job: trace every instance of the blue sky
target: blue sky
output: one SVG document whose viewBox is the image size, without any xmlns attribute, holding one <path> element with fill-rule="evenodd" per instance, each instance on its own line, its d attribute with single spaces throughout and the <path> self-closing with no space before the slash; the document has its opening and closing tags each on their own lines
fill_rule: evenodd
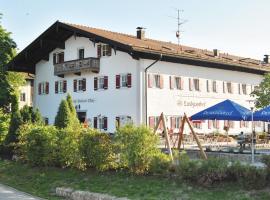
<svg viewBox="0 0 270 200">
<path fill-rule="evenodd" d="M 136 28 L 138 26 L 146 27 L 146 36 L 152 38 L 178 43 L 175 34 L 177 22 L 171 16 L 177 17 L 176 8 L 184 10 L 181 14 L 183 18 L 189 21 L 182 28 L 183 30 L 181 43 L 189 46 L 211 50 L 217 48 L 224 52 L 252 58 L 262 59 L 264 54 L 270 54 L 270 27 L 269 23 L 270 15 L 270 0 L 167 0 L 104 0 L 21 0 L 0 0 L 0 11 L 3 15 L 2 24 L 8 31 L 12 32 L 12 36 L 21 51 L 25 47 L 53 23 L 57 20 L 96 27 L 124 33 L 135 34 Z"/>
</svg>

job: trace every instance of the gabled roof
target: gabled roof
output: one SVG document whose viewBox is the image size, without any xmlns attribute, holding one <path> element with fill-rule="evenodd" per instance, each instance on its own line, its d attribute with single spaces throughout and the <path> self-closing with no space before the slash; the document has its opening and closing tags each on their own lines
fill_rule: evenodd
<svg viewBox="0 0 270 200">
<path fill-rule="evenodd" d="M 22 51 L 9 63 L 8 68 L 9 70 L 20 71 L 35 73 L 35 64 L 42 59 L 47 60 L 50 52 L 56 48 L 65 48 L 65 40 L 72 36 L 81 36 L 89 38 L 92 42 L 96 43 L 100 42 L 107 43 L 112 46 L 113 49 L 123 51 L 128 53 L 135 59 L 143 58 L 148 59 L 159 59 L 162 53 L 162 61 L 187 64 L 207 67 L 216 68 L 260 74 L 263 74 L 270 71 L 270 65 L 254 59 L 240 57 L 222 53 L 218 56 L 214 56 L 213 51 L 199 49 L 181 45 L 179 45 L 169 42 L 155 40 L 147 38 L 143 39 L 138 39 L 136 36 L 94 28 L 80 25 L 65 23 L 57 21 Z"/>
</svg>

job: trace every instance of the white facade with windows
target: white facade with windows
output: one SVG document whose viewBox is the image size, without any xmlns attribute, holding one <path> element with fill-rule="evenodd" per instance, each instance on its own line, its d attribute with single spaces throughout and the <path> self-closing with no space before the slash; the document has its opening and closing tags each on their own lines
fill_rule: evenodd
<svg viewBox="0 0 270 200">
<path fill-rule="evenodd" d="M 153 127 L 162 111 L 165 115 L 167 120 L 167 126 L 175 132 L 179 131 L 181 123 L 181 117 L 185 112 L 189 116 L 206 108 L 226 99 L 230 99 L 239 103 L 248 108 L 249 106 L 250 94 L 259 84 L 263 78 L 261 74 L 242 71 L 241 70 L 219 69 L 219 67 L 211 67 L 173 62 L 163 61 L 157 61 L 153 64 L 155 59 L 139 58 L 134 57 L 130 52 L 121 51 L 121 47 L 115 47 L 104 42 L 94 42 L 83 36 L 70 36 L 64 43 L 64 48 L 56 48 L 49 52 L 49 59 L 41 59 L 35 65 L 34 106 L 38 108 L 44 117 L 48 118 L 49 124 L 53 124 L 56 113 L 61 100 L 69 93 L 72 97 L 79 116 L 81 116 L 81 121 L 87 121 L 90 126 L 101 129 L 108 132 L 114 132 L 117 126 L 126 124 L 131 122 L 137 125 L 146 123 Z M 224 125 L 230 125 L 229 133 L 238 133 L 241 131 L 247 132 L 251 130 L 251 123 L 245 122 L 215 121 L 194 121 L 195 130 L 202 133 L 209 133 L 215 131 L 223 132 Z M 87 58 L 99 58 L 99 71 L 84 70 L 74 73 L 65 73 L 64 76 L 55 75 L 55 65 L 64 62 L 79 60 L 76 65 L 80 67 L 84 64 L 80 60 L 84 60 Z M 262 123 L 256 123 L 256 129 L 263 130 Z M 64 65 L 63 70 L 69 70 L 70 65 L 68 63 Z M 148 70 L 146 76 L 145 71 L 152 63 L 153 65 Z M 147 107 L 146 104 L 146 93 L 147 95 Z"/>
<path fill-rule="evenodd" d="M 33 80 L 31 79 L 26 79 L 26 81 L 24 85 L 19 88 L 20 93 L 19 100 L 19 106 L 20 110 L 23 106 L 27 105 L 28 106 L 32 106 L 33 104 Z"/>
</svg>

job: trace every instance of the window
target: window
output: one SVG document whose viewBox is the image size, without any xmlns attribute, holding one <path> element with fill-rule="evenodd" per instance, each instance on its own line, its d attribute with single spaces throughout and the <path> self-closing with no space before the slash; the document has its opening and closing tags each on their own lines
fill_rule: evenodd
<svg viewBox="0 0 270 200">
<path fill-rule="evenodd" d="M 223 93 L 226 93 L 226 84 L 227 83 L 223 82 Z"/>
<path fill-rule="evenodd" d="M 234 121 L 228 120 L 224 120 L 224 127 L 233 128 L 234 128 Z"/>
<path fill-rule="evenodd" d="M 177 90 L 182 90 L 183 89 L 183 85 L 182 78 L 180 77 L 175 77 L 175 86 Z"/>
<path fill-rule="evenodd" d="M 95 77 L 94 80 L 94 90 L 108 89 L 108 76 L 103 76 L 99 77 Z"/>
<path fill-rule="evenodd" d="M 233 93 L 232 84 L 231 82 L 227 82 L 226 86 L 227 84 L 227 92 L 229 93 Z"/>
<path fill-rule="evenodd" d="M 242 84 L 242 92 L 245 96 L 247 93 L 247 85 L 246 84 Z"/>
<path fill-rule="evenodd" d="M 107 130 L 107 124 L 108 122 L 107 117 L 103 116 L 98 116 L 100 117 L 94 117 L 94 128 L 97 128 L 101 130 Z"/>
<path fill-rule="evenodd" d="M 41 95 L 45 94 L 49 94 L 49 82 L 42 82 L 38 84 L 38 94 Z"/>
<path fill-rule="evenodd" d="M 82 48 L 78 50 L 78 59 L 84 59 L 84 49 Z"/>
<path fill-rule="evenodd" d="M 66 93 L 67 88 L 67 84 L 66 80 L 61 80 L 59 81 L 55 81 L 55 91 L 56 95 L 58 93 Z"/>
<path fill-rule="evenodd" d="M 148 87 L 151 88 L 158 88 L 162 89 L 163 87 L 163 77 L 162 75 L 154 74 L 148 74 Z"/>
<path fill-rule="evenodd" d="M 116 75 L 116 88 L 118 89 L 123 87 L 127 87 L 130 88 L 132 83 L 132 77 L 131 73 L 126 73 L 128 74 L 122 74 Z"/>
<path fill-rule="evenodd" d="M 217 93 L 217 83 L 218 82 L 214 81 L 213 80 L 212 85 L 213 92 Z"/>
<path fill-rule="evenodd" d="M 48 125 L 49 123 L 49 118 L 48 117 L 44 117 L 43 120 L 45 125 Z"/>
<path fill-rule="evenodd" d="M 160 75 L 154 75 L 154 87 L 156 88 L 160 88 Z"/>
<path fill-rule="evenodd" d="M 25 102 L 26 100 L 26 94 L 25 93 L 21 93 L 20 96 L 20 101 Z"/>
<path fill-rule="evenodd" d="M 175 117 L 175 126 L 176 128 L 180 128 L 181 124 L 182 117 L 178 116 L 180 117 Z"/>
<path fill-rule="evenodd" d="M 117 116 L 116 119 L 117 125 L 115 126 L 119 127 L 124 126 L 130 124 L 134 123 L 133 122 L 131 116 L 126 116 L 122 115 L 124 116 Z"/>
<path fill-rule="evenodd" d="M 64 61 L 64 52 L 57 52 L 59 53 L 54 53 L 53 56 L 53 64 L 63 63 Z"/>
<path fill-rule="evenodd" d="M 200 91 L 199 79 L 193 79 L 194 83 L 194 87 L 195 91 Z"/>
<path fill-rule="evenodd" d="M 97 47 L 97 55 L 98 57 L 105 56 L 111 56 L 111 46 L 107 44 L 99 44 Z"/>
<path fill-rule="evenodd" d="M 200 122 L 193 122 L 193 124 L 194 128 L 201 129 L 202 129 L 202 123 Z"/>
<path fill-rule="evenodd" d="M 238 87 L 238 93 L 240 96 L 241 92 L 241 84 L 239 82 Z"/>
<path fill-rule="evenodd" d="M 85 91 L 86 91 L 86 79 L 84 78 L 82 79 L 75 79 L 73 82 L 73 86 L 74 92 Z"/>
</svg>

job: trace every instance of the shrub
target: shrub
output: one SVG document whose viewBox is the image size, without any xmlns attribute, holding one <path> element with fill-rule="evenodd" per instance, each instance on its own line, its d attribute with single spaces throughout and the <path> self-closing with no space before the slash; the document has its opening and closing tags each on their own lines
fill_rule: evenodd
<svg viewBox="0 0 270 200">
<path fill-rule="evenodd" d="M 150 173 L 155 174 L 168 174 L 169 170 L 171 166 L 171 160 L 170 156 L 166 154 L 161 152 L 157 152 L 153 157 L 150 164 L 150 170 L 149 168 Z"/>
<path fill-rule="evenodd" d="M 4 112 L 1 108 L 0 111 L 0 145 L 3 145 L 3 143 L 8 132 L 10 120 L 10 115 L 6 113 L 4 113 Z"/>
<path fill-rule="evenodd" d="M 38 109 L 35 109 L 32 107 L 25 105 L 20 111 L 20 115 L 21 113 L 23 123 L 30 123 L 41 124 L 43 123 L 43 119 L 41 115 L 41 114 Z"/>
<path fill-rule="evenodd" d="M 11 114 L 11 118 L 9 126 L 9 130 L 7 135 L 5 139 L 5 145 L 12 146 L 16 143 L 18 142 L 18 133 L 17 131 L 19 128 L 21 124 L 22 126 L 23 122 L 19 111 L 16 111 Z M 13 149 L 12 147 L 11 149 Z"/>
<path fill-rule="evenodd" d="M 55 166 L 57 162 L 57 129 L 53 126 L 43 126 L 25 125 L 24 127 L 23 125 L 19 131 L 20 133 L 20 140 L 17 146 L 20 157 L 24 160 L 35 166 Z"/>
<path fill-rule="evenodd" d="M 95 129 L 85 129 L 87 130 L 83 131 L 82 136 L 80 142 L 80 151 L 83 157 L 83 161 L 85 162 L 87 167 L 88 166 L 93 167 L 101 171 L 116 168 L 115 157 L 115 155 L 113 151 L 113 146 L 112 141 L 109 135 L 105 133 L 103 133 Z"/>
<path fill-rule="evenodd" d="M 127 167 L 132 172 L 138 174 L 147 173 L 150 167 L 151 162 L 154 157 L 159 151 L 157 147 L 158 142 L 158 138 L 153 133 L 150 129 L 144 126 L 137 127 L 130 125 L 126 125 L 128 126 L 121 127 L 117 130 L 116 135 L 116 142 L 118 149 L 120 153 L 120 161 L 122 167 Z"/>
<path fill-rule="evenodd" d="M 57 132 L 57 155 L 58 165 L 62 167 L 72 167 L 80 169 L 84 169 L 84 165 L 80 154 L 79 144 L 81 133 L 82 130 L 78 126 L 77 129 L 76 129 L 69 127 L 68 128 L 62 129 Z"/>
<path fill-rule="evenodd" d="M 54 125 L 58 128 L 65 128 L 69 126 L 71 122 L 71 117 L 69 108 L 66 100 L 62 100 L 58 109 L 58 110 L 57 114 L 55 118 L 55 122 Z"/>
<path fill-rule="evenodd" d="M 266 168 L 267 175 L 267 179 L 270 180 L 270 156 L 268 155 L 263 155 L 262 158 L 262 162 L 265 164 Z"/>
<path fill-rule="evenodd" d="M 76 110 L 74 106 L 72 98 L 70 94 L 68 94 L 66 99 L 70 113 L 70 125 L 75 128 L 78 126 L 80 126 L 80 124 L 79 120 L 77 116 Z"/>
<path fill-rule="evenodd" d="M 207 160 L 202 160 L 198 170 L 198 178 L 197 182 L 202 185 L 207 186 L 213 185 L 214 183 L 224 181 L 227 177 L 227 172 L 228 164 L 227 160 L 218 158 L 210 158 Z"/>
</svg>

